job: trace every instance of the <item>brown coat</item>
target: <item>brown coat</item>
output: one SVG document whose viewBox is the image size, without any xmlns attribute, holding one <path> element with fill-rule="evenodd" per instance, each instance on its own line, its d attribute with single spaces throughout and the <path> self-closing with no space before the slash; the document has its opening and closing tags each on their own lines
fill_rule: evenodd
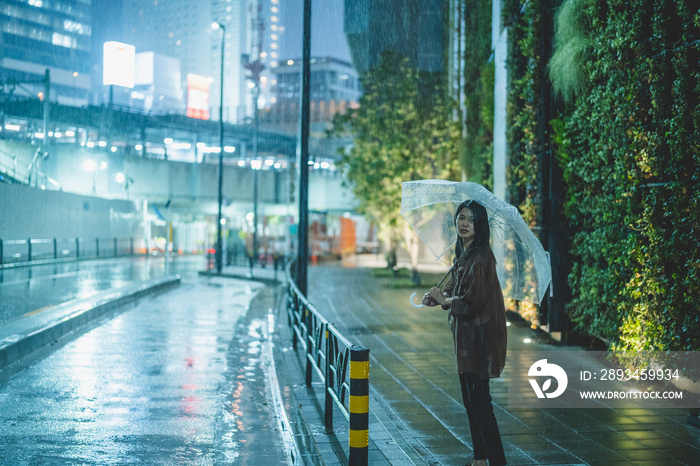
<svg viewBox="0 0 700 466">
<path fill-rule="evenodd" d="M 475 374 L 480 378 L 499 377 L 505 365 L 506 347 L 507 341 L 504 302 L 496 271 L 495 257 L 489 248 L 477 250 L 469 248 L 462 256 L 453 269 L 444 290 L 448 297 L 454 298 L 450 307 L 449 322 L 453 335 L 458 372 Z"/>
</svg>

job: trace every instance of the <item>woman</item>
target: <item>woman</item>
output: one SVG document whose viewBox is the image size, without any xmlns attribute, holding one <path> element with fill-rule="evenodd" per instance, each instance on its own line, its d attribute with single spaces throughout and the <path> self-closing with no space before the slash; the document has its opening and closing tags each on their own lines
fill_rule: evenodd
<svg viewBox="0 0 700 466">
<path fill-rule="evenodd" d="M 452 331 L 463 400 L 468 415 L 474 452 L 474 465 L 492 465 L 506 465 L 499 429 L 494 414 L 489 391 L 489 378 L 499 376 L 505 364 L 506 342 L 505 310 L 502 293 L 495 268 L 495 258 L 489 245 L 490 231 L 486 209 L 474 200 L 461 203 L 455 214 L 455 224 L 458 235 L 455 251 L 455 263 L 450 273 L 450 277 L 443 292 L 437 287 L 433 287 L 423 296 L 423 304 L 430 306 L 441 305 L 445 310 L 449 309 L 449 323 Z"/>
</svg>

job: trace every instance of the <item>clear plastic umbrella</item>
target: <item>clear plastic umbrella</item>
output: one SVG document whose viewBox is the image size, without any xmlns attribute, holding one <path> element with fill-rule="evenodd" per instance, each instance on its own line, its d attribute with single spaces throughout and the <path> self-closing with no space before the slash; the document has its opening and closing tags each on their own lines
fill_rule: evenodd
<svg viewBox="0 0 700 466">
<path fill-rule="evenodd" d="M 402 183 L 402 195 L 401 214 L 408 222 L 437 259 L 451 265 L 452 254 L 457 237 L 454 216 L 457 207 L 466 200 L 474 200 L 484 206 L 488 213 L 491 236 L 491 247 L 496 258 L 498 277 L 505 297 L 517 300 L 540 304 L 551 281 L 551 268 L 548 255 L 537 238 L 528 227 L 515 207 L 499 199 L 484 187 L 476 183 L 468 182 L 452 182 L 441 180 L 421 180 Z"/>
</svg>

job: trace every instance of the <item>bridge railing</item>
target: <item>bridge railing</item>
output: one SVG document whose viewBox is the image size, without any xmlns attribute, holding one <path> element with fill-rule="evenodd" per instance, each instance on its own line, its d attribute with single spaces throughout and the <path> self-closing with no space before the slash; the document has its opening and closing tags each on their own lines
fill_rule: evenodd
<svg viewBox="0 0 700 466">
<path fill-rule="evenodd" d="M 334 404 L 339 409 L 349 423 L 349 466 L 364 466 L 368 464 L 369 420 L 369 349 L 355 345 L 346 338 L 333 324 L 329 322 L 299 290 L 291 273 L 295 261 L 290 261 L 287 266 L 287 311 L 288 323 L 292 330 L 292 342 L 294 350 L 298 351 L 300 347 L 304 351 L 305 369 L 305 384 L 310 388 L 315 374 L 324 385 L 324 422 L 327 433 L 333 433 L 333 418 Z"/>
<path fill-rule="evenodd" d="M 33 238 L 9 240 L 0 239 L 0 265 L 22 262 L 30 262 L 46 260 L 102 258 L 125 256 L 134 254 L 134 238 L 79 238 Z"/>
</svg>

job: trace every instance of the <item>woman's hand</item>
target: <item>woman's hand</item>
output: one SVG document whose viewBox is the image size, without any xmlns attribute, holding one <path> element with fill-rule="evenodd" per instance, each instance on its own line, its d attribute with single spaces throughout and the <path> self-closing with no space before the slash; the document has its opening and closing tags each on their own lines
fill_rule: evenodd
<svg viewBox="0 0 700 466">
<path fill-rule="evenodd" d="M 425 293 L 422 300 L 422 304 L 426 306 L 433 307 L 437 306 L 438 304 L 429 293 Z"/>
<path fill-rule="evenodd" d="M 441 305 L 445 305 L 447 301 L 445 300 L 447 299 L 444 293 L 437 287 L 432 287 L 426 294 L 426 296 L 437 304 Z"/>
</svg>

